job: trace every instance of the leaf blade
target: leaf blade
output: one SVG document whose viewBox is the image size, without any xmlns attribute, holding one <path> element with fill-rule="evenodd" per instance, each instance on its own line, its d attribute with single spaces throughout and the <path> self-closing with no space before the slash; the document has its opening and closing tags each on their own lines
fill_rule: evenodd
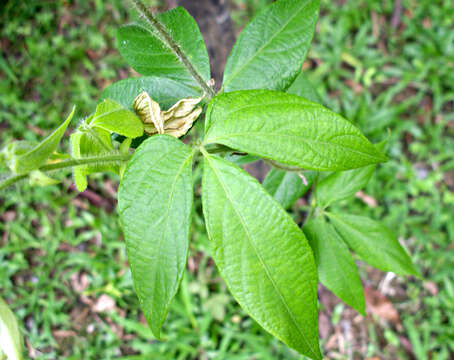
<svg viewBox="0 0 454 360">
<path fill-rule="evenodd" d="M 200 87 L 177 56 L 160 38 L 155 31 L 134 24 L 121 27 L 117 33 L 117 37 L 118 49 L 129 65 L 142 75 L 157 75 L 175 80 L 190 86 Z M 202 77 L 207 82 L 210 78 L 210 71 L 208 55 L 201 33 L 195 21 L 184 8 L 178 7 L 156 16 L 171 35 L 180 48 L 192 62 L 195 69 Z"/>
<path fill-rule="evenodd" d="M 109 99 L 107 99 L 97 105 L 96 111 L 89 125 L 89 126 L 98 127 L 111 132 L 131 138 L 135 138 L 143 135 L 144 127 L 140 119 L 132 112 L 128 110 L 121 105 Z"/>
<path fill-rule="evenodd" d="M 289 346 L 314 358 L 321 358 L 318 345 L 316 294 L 316 270 L 311 250 L 303 234 L 286 212 L 266 192 L 257 181 L 235 165 L 219 157 L 205 154 L 202 190 L 203 210 L 214 259 L 230 290 L 242 307 L 264 328 Z M 260 222 L 256 221 L 264 211 L 273 214 L 273 221 Z M 280 229 L 284 229 L 287 236 L 283 239 Z"/>
<path fill-rule="evenodd" d="M 400 244 L 397 238 L 393 235 L 391 231 L 381 224 L 367 217 L 354 215 L 332 213 L 325 212 L 340 235 L 353 251 L 355 251 L 362 259 L 378 269 L 385 271 L 391 271 L 403 275 L 413 275 L 419 277 L 421 276 L 414 266 L 408 254 Z"/>
<path fill-rule="evenodd" d="M 336 232 L 332 225 L 328 224 L 323 217 L 320 216 L 305 224 L 303 230 L 313 250 L 320 282 L 346 303 L 365 316 L 365 301 L 364 294 L 360 278 L 354 261 L 347 247 L 342 239 Z"/>
<path fill-rule="evenodd" d="M 332 173 L 319 182 L 315 190 L 315 197 L 317 202 L 317 206 L 324 208 L 335 202 L 347 199 L 366 186 L 373 174 L 376 168 L 376 165 L 369 165 L 361 168 Z"/>
<path fill-rule="evenodd" d="M 193 195 L 192 184 L 192 152 L 184 143 L 167 135 L 156 135 L 143 142 L 129 162 L 120 185 L 118 197 L 118 205 L 121 223 L 125 236 L 126 246 L 135 288 L 143 311 L 154 335 L 159 338 L 161 325 L 164 321 L 171 302 L 177 291 L 182 278 L 188 253 Z"/>
<path fill-rule="evenodd" d="M 313 102 L 322 104 L 323 103 L 321 98 L 315 87 L 313 85 L 307 78 L 305 73 L 302 70 L 288 89 L 286 92 L 292 94 L 297 95 Z"/>
<path fill-rule="evenodd" d="M 301 176 L 298 172 L 287 172 L 273 167 L 268 173 L 263 182 L 263 186 L 281 205 L 285 210 L 294 204 L 296 200 L 306 193 L 310 188 L 316 176 L 316 172 L 308 171 L 301 172 Z M 303 175 L 307 183 L 305 184 L 301 177 Z"/>
<path fill-rule="evenodd" d="M 309 101 L 296 95 L 267 90 L 246 90 L 218 95 L 212 100 L 207 111 L 206 132 L 204 144 L 217 143 L 254 155 L 310 170 L 345 170 L 385 161 L 386 157 L 369 142 L 356 127 L 339 115 L 334 113 L 320 105 Z"/>
<path fill-rule="evenodd" d="M 16 318 L 12 312 L 2 298 L 0 298 L 0 355 L 2 351 L 8 359 L 15 360 L 22 360 L 23 343 L 22 336 L 20 333 L 18 325 Z"/>
<path fill-rule="evenodd" d="M 201 91 L 193 87 L 187 86 L 174 80 L 155 76 L 144 76 L 146 77 L 134 78 L 130 78 L 118 81 L 105 88 L 101 96 L 100 101 L 107 99 L 110 99 L 118 103 L 131 110 L 135 98 L 143 91 L 147 92 L 154 100 L 158 102 L 163 109 L 167 109 L 183 98 L 194 97 L 198 97 L 201 95 Z"/>
<path fill-rule="evenodd" d="M 269 6 L 256 16 L 244 29 L 234 46 L 226 64 L 223 83 L 223 89 L 227 92 L 238 90 L 251 89 L 285 90 L 289 86 L 300 70 L 313 37 L 318 16 L 318 10 L 319 4 L 318 0 L 281 0 Z"/>
<path fill-rule="evenodd" d="M 75 105 L 67 118 L 57 129 L 41 142 L 32 149 L 26 153 L 13 159 L 13 169 L 18 174 L 22 174 L 37 169 L 46 162 L 46 161 L 58 147 L 58 145 L 74 115 L 75 111 Z"/>
</svg>

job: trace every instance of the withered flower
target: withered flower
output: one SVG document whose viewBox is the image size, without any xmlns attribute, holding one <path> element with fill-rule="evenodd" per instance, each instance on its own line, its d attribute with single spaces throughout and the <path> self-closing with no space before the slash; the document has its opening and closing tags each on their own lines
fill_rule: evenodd
<svg viewBox="0 0 454 360">
<path fill-rule="evenodd" d="M 201 98 L 186 98 L 179 101 L 168 110 L 162 111 L 159 104 L 151 98 L 147 92 L 143 91 L 134 99 L 133 107 L 144 124 L 144 130 L 148 135 L 161 134 L 168 134 L 176 138 L 180 137 L 186 133 L 191 128 L 193 123 L 198 117 L 202 111 L 202 107 L 196 105 L 203 99 Z"/>
</svg>

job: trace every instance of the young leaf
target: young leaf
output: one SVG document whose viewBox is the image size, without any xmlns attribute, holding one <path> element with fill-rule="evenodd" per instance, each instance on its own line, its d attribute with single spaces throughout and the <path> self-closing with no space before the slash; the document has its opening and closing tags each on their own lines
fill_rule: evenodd
<svg viewBox="0 0 454 360">
<path fill-rule="evenodd" d="M 32 186 L 45 186 L 54 185 L 60 183 L 60 180 L 55 179 L 50 177 L 44 173 L 38 170 L 35 170 L 30 173 L 29 178 L 29 184 Z"/>
<path fill-rule="evenodd" d="M 79 192 L 84 192 L 87 187 L 88 183 L 86 178 L 85 167 L 77 166 L 73 168 L 73 177 L 74 183 L 76 187 Z M 82 158 L 81 149 L 81 138 L 86 135 L 81 131 L 77 131 L 70 135 L 70 140 L 72 153 L 72 157 L 77 158 Z"/>
<path fill-rule="evenodd" d="M 350 248 L 358 254 L 364 261 L 377 268 L 384 271 L 391 271 L 398 274 L 405 275 L 412 275 L 420 277 L 419 273 L 416 269 L 407 253 L 402 247 L 397 239 L 388 228 L 377 222 L 367 217 L 354 215 L 331 213 L 325 212 L 328 216 L 340 235 Z"/>
<path fill-rule="evenodd" d="M 317 103 L 322 104 L 322 100 L 316 89 L 314 87 L 303 72 L 300 73 L 292 84 L 287 90 L 286 92 L 292 94 L 297 95 L 313 102 Z"/>
<path fill-rule="evenodd" d="M 281 0 L 272 4 L 256 16 L 243 31 L 234 46 L 226 64 L 223 82 L 223 90 L 227 92 L 238 90 L 253 89 L 285 90 L 295 78 L 300 70 L 312 40 L 318 16 L 319 6 L 319 0 Z"/>
<path fill-rule="evenodd" d="M 101 128 L 110 132 L 114 132 L 121 135 L 132 138 L 138 137 L 142 135 L 144 130 L 141 120 L 132 112 L 120 105 L 109 99 L 107 99 L 97 105 L 96 112 L 88 126 Z"/>
<path fill-rule="evenodd" d="M 268 173 L 263 182 L 263 186 L 281 205 L 285 210 L 294 204 L 296 200 L 306 193 L 309 189 L 316 176 L 316 172 L 309 171 L 305 171 L 300 174 L 296 172 L 289 172 L 274 168 L 272 168 Z"/>
<path fill-rule="evenodd" d="M 17 157 L 13 158 L 13 171 L 18 174 L 22 174 L 37 169 L 46 162 L 46 161 L 57 148 L 59 143 L 72 119 L 75 112 L 75 106 L 74 106 L 69 116 L 56 130 L 40 143 L 27 152 Z"/>
<path fill-rule="evenodd" d="M 219 143 L 235 149 L 290 165 L 312 170 L 345 170 L 385 161 L 386 157 L 367 140 L 356 127 L 339 115 L 321 106 L 295 95 L 266 90 L 248 90 L 217 95 L 210 104 L 206 116 L 206 131 L 205 144 Z"/>
<path fill-rule="evenodd" d="M 342 200 L 354 195 L 358 191 L 365 187 L 369 181 L 375 170 L 376 165 L 369 165 L 362 168 L 333 173 L 326 177 L 318 183 L 315 192 L 315 196 L 317 204 L 320 208 L 324 208 L 337 201 Z"/>
<path fill-rule="evenodd" d="M 201 91 L 189 86 L 187 86 L 174 80 L 160 77 L 150 76 L 151 77 L 130 78 L 113 83 L 104 90 L 101 96 L 101 100 L 110 99 L 124 106 L 125 108 L 132 109 L 132 105 L 135 99 L 141 92 L 145 91 L 156 101 L 160 104 L 163 109 L 167 109 L 181 99 L 189 97 L 198 97 L 201 95 Z"/>
<path fill-rule="evenodd" d="M 118 206 L 121 224 L 124 232 L 129 262 L 136 292 L 141 303 L 141 307 L 154 335 L 160 338 L 160 330 L 169 309 L 170 303 L 177 291 L 182 277 L 187 259 L 193 197 L 192 178 L 192 153 L 190 148 L 180 141 L 168 135 L 156 135 L 143 142 L 136 151 L 129 162 L 120 185 L 118 195 Z"/>
<path fill-rule="evenodd" d="M 321 359 L 318 342 L 316 293 L 317 275 L 312 252 L 303 234 L 287 213 L 271 197 L 255 179 L 231 162 L 205 152 L 202 192 L 203 209 L 208 235 L 210 239 L 213 257 L 228 287 L 240 305 L 266 330 L 288 345 L 301 353 L 316 359 Z"/>
<path fill-rule="evenodd" d="M 355 263 L 346 245 L 331 225 L 327 223 L 323 217 L 319 216 L 306 224 L 303 229 L 314 253 L 319 279 L 321 283 L 346 303 L 354 308 L 365 316 L 365 300 L 362 286 Z"/>
<path fill-rule="evenodd" d="M 5 302 L 0 298 L 0 355 L 3 353 L 8 360 L 22 360 L 22 350 L 23 346 L 22 337 L 19 330 L 16 318 Z"/>
<path fill-rule="evenodd" d="M 199 88 L 199 84 L 194 79 L 185 66 L 182 61 L 161 39 L 154 30 L 133 24 L 124 26 L 118 30 L 117 35 L 118 49 L 130 66 L 142 75 L 154 75 L 172 79 L 185 84 L 185 85 Z M 210 70 L 208 54 L 200 31 L 195 21 L 184 8 L 178 7 L 156 16 L 171 35 L 181 50 L 191 61 L 195 69 L 206 82 L 210 79 Z"/>
<path fill-rule="evenodd" d="M 113 147 L 110 137 L 110 133 L 102 128 L 86 127 L 82 130 L 78 130 L 71 135 L 70 139 L 72 150 L 72 156 L 77 159 L 110 154 L 117 152 Z M 98 172 L 109 172 L 119 173 L 119 167 L 115 164 L 110 164 L 100 163 L 73 167 L 73 175 L 75 184 L 78 191 L 81 192 L 86 189 L 87 185 L 86 175 Z"/>
</svg>

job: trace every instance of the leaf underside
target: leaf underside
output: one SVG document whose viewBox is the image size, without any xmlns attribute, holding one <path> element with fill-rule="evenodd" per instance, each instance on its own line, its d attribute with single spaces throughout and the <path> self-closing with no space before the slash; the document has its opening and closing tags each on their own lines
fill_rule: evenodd
<svg viewBox="0 0 454 360">
<path fill-rule="evenodd" d="M 143 91 L 147 92 L 154 100 L 158 102 L 163 109 L 167 109 L 180 100 L 180 99 L 190 97 L 197 97 L 201 95 L 201 91 L 193 87 L 182 84 L 174 80 L 155 76 L 144 76 L 146 77 L 124 79 L 114 83 L 107 87 L 103 92 L 101 96 L 101 100 L 110 99 L 118 103 L 131 110 L 132 110 L 132 105 L 136 97 Z"/>
</svg>

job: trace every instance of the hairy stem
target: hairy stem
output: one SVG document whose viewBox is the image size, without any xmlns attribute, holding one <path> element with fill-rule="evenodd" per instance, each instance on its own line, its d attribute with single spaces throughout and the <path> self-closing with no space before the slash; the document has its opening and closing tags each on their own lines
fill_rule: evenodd
<svg viewBox="0 0 454 360">
<path fill-rule="evenodd" d="M 188 58 L 171 36 L 166 29 L 151 12 L 142 2 L 141 0 L 133 0 L 133 4 L 134 3 L 139 13 L 145 18 L 149 25 L 157 31 L 160 36 L 162 41 L 166 44 L 182 63 L 195 80 L 197 81 L 202 88 L 206 94 L 208 101 L 215 96 L 215 92 L 204 80 L 194 67 Z"/>
<path fill-rule="evenodd" d="M 110 155 L 95 157 L 90 157 L 78 159 L 73 158 L 54 163 L 48 164 L 43 165 L 36 170 L 47 172 L 66 168 L 97 163 L 111 162 L 128 161 L 132 156 L 128 154 L 113 154 L 115 155 Z M 24 174 L 12 176 L 0 182 L 0 191 L 17 182 L 27 177 L 29 173 Z"/>
</svg>

